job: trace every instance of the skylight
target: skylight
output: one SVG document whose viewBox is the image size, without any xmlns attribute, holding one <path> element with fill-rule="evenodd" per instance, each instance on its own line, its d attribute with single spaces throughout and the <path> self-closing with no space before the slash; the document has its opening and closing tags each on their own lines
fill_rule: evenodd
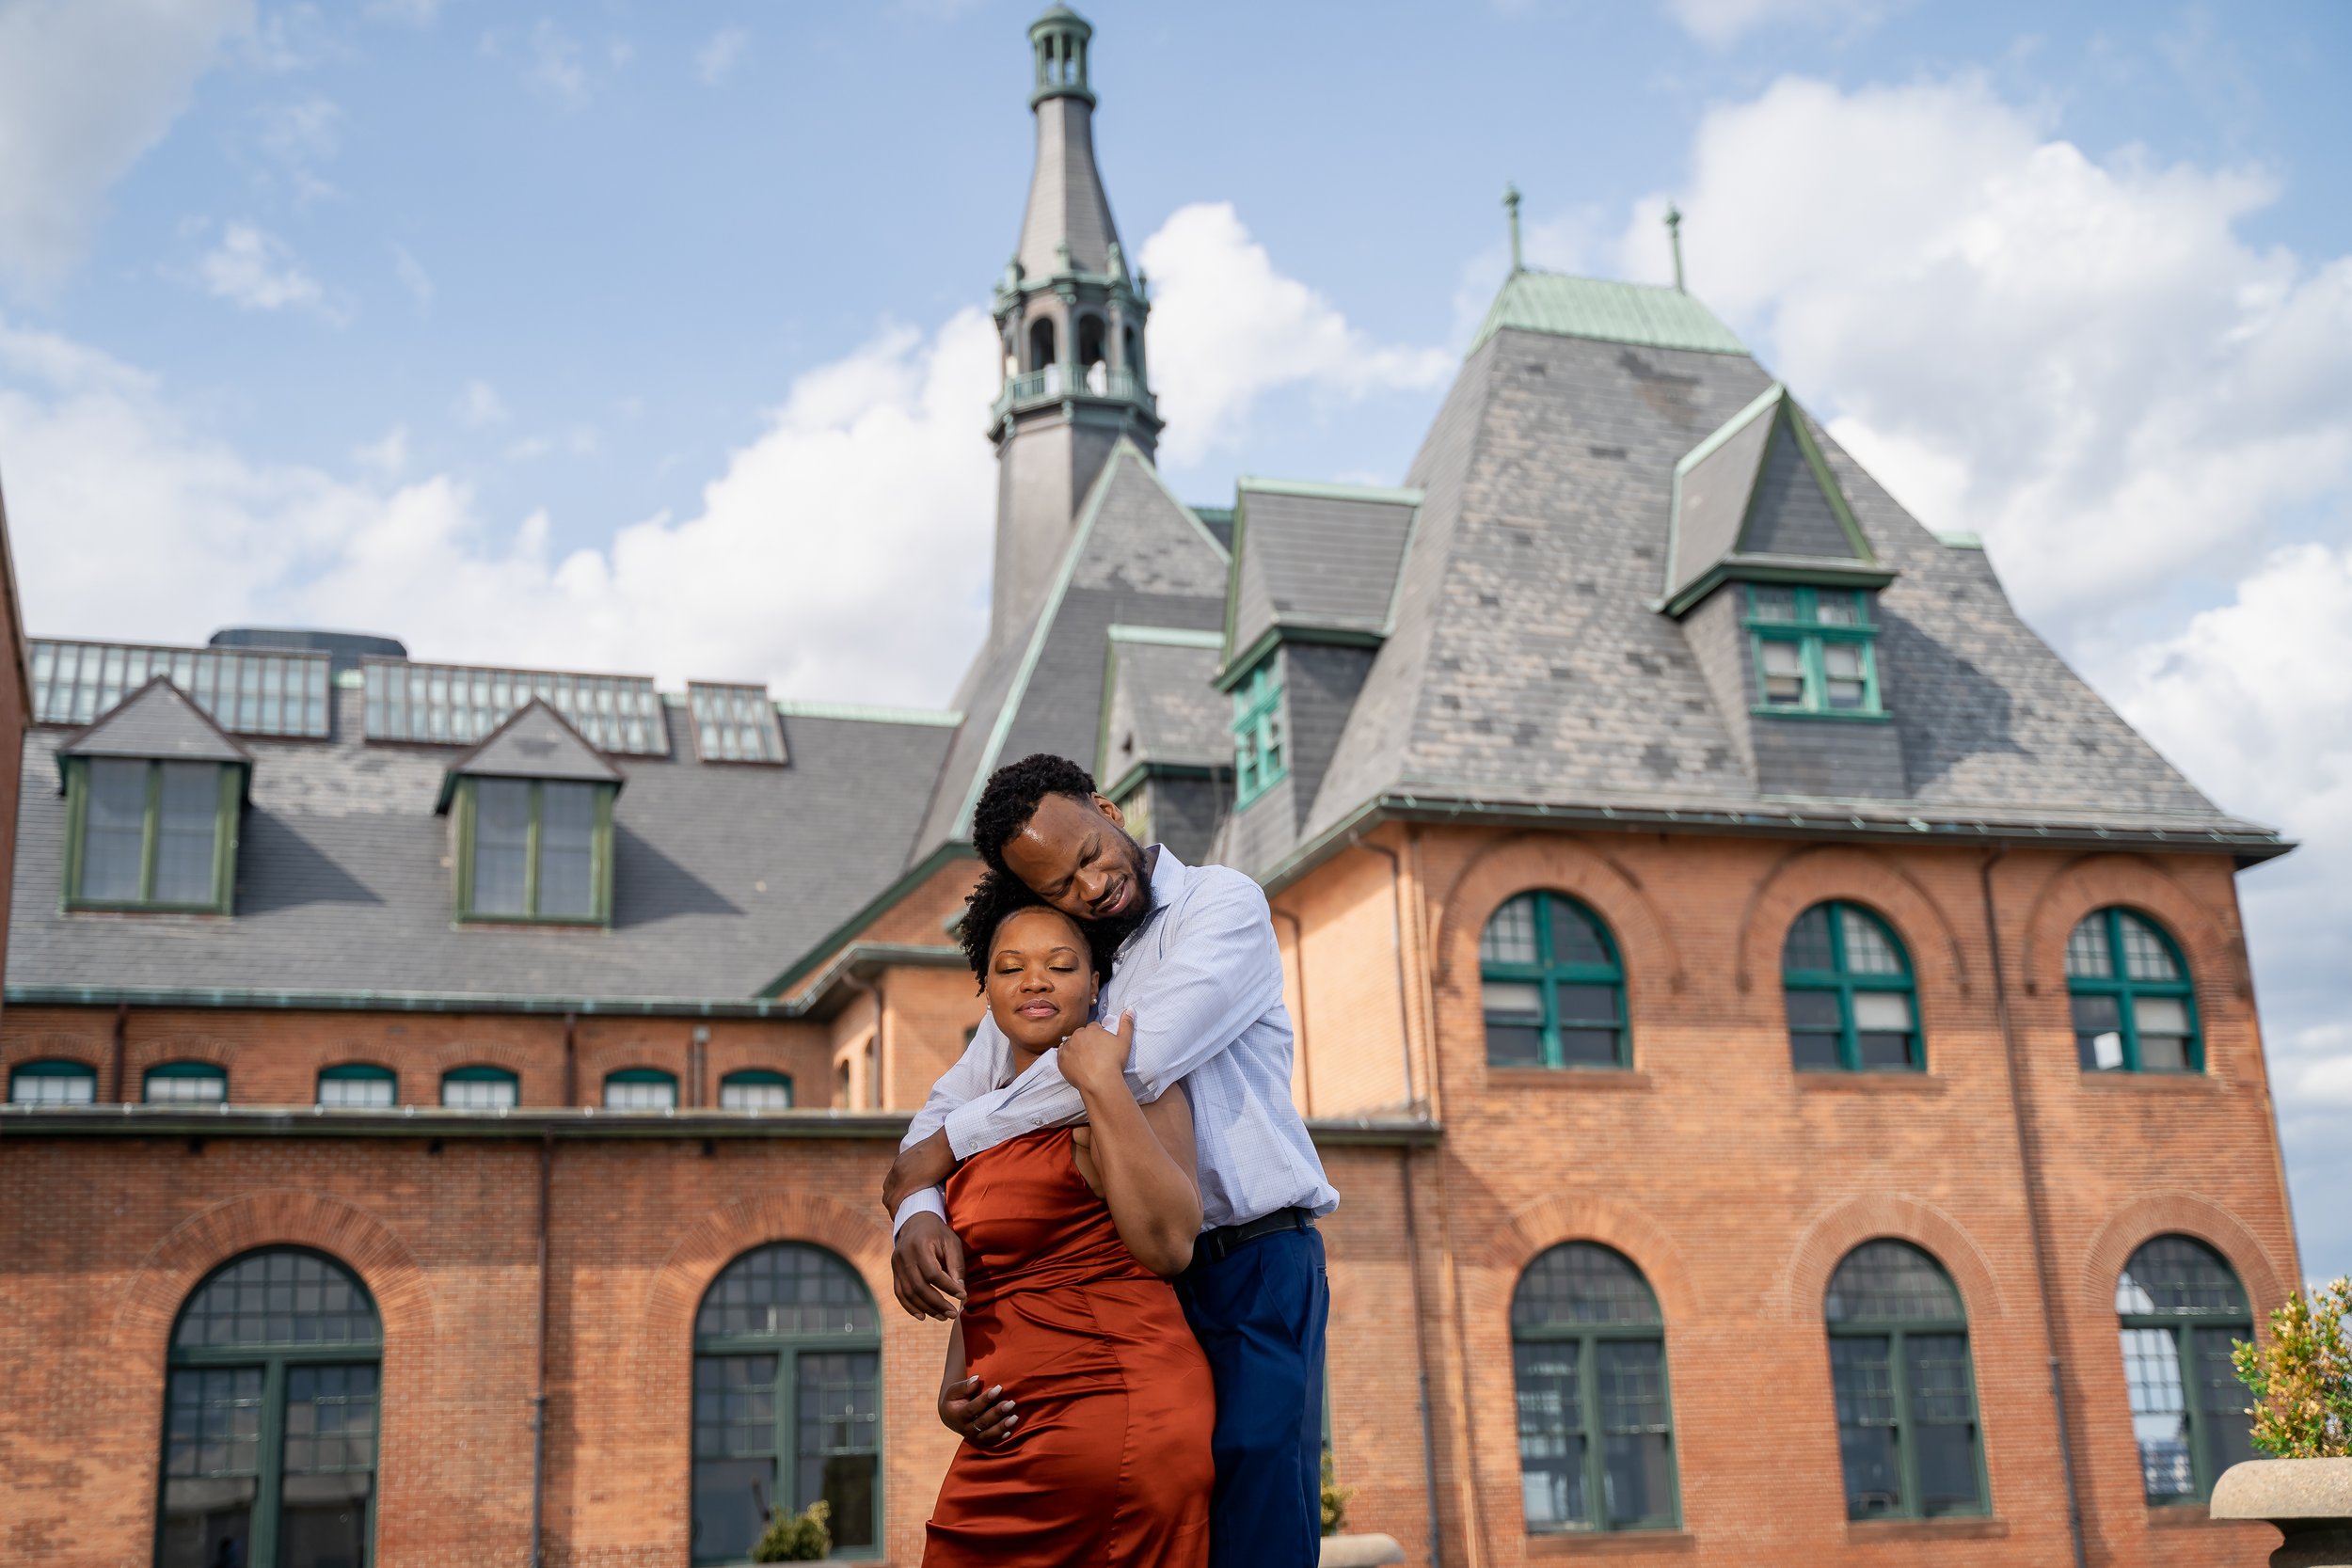
<svg viewBox="0 0 2352 1568">
<path fill-rule="evenodd" d="M 639 755 L 666 756 L 670 748 L 661 703 L 651 678 L 437 665 L 389 659 L 363 659 L 365 686 L 364 730 L 369 740 L 459 745 L 478 742 L 535 696 L 543 698 L 601 752 Z"/>
<path fill-rule="evenodd" d="M 329 734 L 328 693 L 330 660 L 326 653 L 269 652 L 36 640 L 31 643 L 36 723 L 88 724 L 156 675 L 165 675 L 221 728 L 238 734 L 324 738 Z"/>
<path fill-rule="evenodd" d="M 733 762 L 780 764 L 786 760 L 776 711 L 763 687 L 690 681 L 688 692 L 698 760 L 705 762 Z"/>
</svg>

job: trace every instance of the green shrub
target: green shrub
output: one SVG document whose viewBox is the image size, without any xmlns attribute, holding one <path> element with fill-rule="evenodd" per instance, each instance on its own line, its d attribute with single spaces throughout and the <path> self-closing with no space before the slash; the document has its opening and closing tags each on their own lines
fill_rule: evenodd
<svg viewBox="0 0 2352 1568">
<path fill-rule="evenodd" d="M 2258 1449 L 2274 1458 L 2352 1457 L 2352 1339 L 2346 1336 L 2346 1317 L 2352 1314 L 2352 1280 L 2342 1277 L 2309 1293 L 2296 1292 L 2271 1315 L 2268 1345 L 2239 1342 L 2233 1352 L 2233 1370 L 2254 1398 L 2252 1439 Z"/>
<path fill-rule="evenodd" d="M 1322 1533 L 1327 1536 L 1338 1533 L 1344 1526 L 1346 1505 L 1356 1489 L 1337 1486 L 1332 1455 L 1327 1450 L 1321 1459 L 1321 1501 Z"/>
<path fill-rule="evenodd" d="M 788 1514 L 781 1506 L 773 1510 L 769 1526 L 752 1551 L 752 1560 L 758 1563 L 821 1560 L 829 1555 L 833 1544 L 829 1527 L 830 1504 L 820 1499 L 797 1515 Z"/>
</svg>

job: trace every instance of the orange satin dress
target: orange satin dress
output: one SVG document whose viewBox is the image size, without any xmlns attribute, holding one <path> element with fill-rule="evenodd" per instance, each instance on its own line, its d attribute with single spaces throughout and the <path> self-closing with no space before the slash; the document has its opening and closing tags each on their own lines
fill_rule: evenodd
<svg viewBox="0 0 2352 1568">
<path fill-rule="evenodd" d="M 1025 1134 L 973 1157 L 948 1180 L 946 1195 L 950 1222 L 965 1246 L 967 1300 L 961 1318 L 968 1371 L 1013 1398 L 1017 1421 L 1010 1439 L 986 1448 L 961 1444 L 944 1481 L 928 1530 L 923 1568 L 1205 1568 L 1208 1559 L 1215 1398 L 1209 1367 L 1168 1283 L 1141 1267 L 1118 1235 L 1108 1208 L 1077 1172 L 1068 1128 Z"/>
</svg>

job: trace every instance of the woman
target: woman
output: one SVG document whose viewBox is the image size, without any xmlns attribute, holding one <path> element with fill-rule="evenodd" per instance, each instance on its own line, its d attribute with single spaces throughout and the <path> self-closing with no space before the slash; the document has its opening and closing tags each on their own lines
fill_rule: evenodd
<svg viewBox="0 0 2352 1568">
<path fill-rule="evenodd" d="M 1016 1137 L 967 1161 L 946 1186 L 950 1223 L 966 1246 L 966 1299 L 949 1342 L 940 1399 L 942 1418 L 966 1437 L 950 1466 L 929 1526 L 924 1568 L 1203 1568 L 1207 1561 L 1214 1395 L 1209 1369 L 1167 1280 L 1187 1266 L 1201 1220 L 1189 1103 L 1181 1092 L 1139 1107 L 1123 1076 L 1132 1023 L 1123 1020 L 1114 1043 L 1089 1036 L 1061 1052 L 1060 1069 L 1085 1100 L 1089 1123 Z M 995 1022 L 1012 1046 L 1009 1083 L 1089 1021 L 1110 958 L 1074 920 L 1039 902 L 1019 881 L 989 875 L 971 895 L 960 934 Z"/>
</svg>

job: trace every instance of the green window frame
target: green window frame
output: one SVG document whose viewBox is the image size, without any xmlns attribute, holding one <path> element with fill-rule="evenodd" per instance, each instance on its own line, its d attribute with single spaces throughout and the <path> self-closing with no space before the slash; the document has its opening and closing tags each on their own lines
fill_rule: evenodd
<svg viewBox="0 0 2352 1568">
<path fill-rule="evenodd" d="M 200 1061 L 177 1061 L 160 1064 L 147 1069 L 142 1079 L 142 1098 L 148 1103 L 219 1105 L 229 1102 L 229 1074 L 224 1067 Z"/>
<path fill-rule="evenodd" d="M 68 818 L 64 903 L 68 909 L 228 914 L 231 910 L 244 768 L 237 765 L 106 757 L 66 757 L 64 761 Z"/>
<path fill-rule="evenodd" d="M 334 1561 L 364 1568 L 374 1560 L 377 1439 L 383 1337 L 376 1308 L 360 1280 L 338 1260 L 309 1249 L 276 1247 L 243 1255 L 216 1271 L 190 1295 L 174 1327 L 168 1354 L 154 1555 L 155 1568 L 205 1568 L 223 1560 L 261 1568 Z"/>
<path fill-rule="evenodd" d="M 603 1082 L 603 1104 L 607 1110 L 644 1112 L 675 1110 L 679 1104 L 678 1081 L 675 1074 L 658 1069 L 639 1067 L 618 1069 L 608 1073 Z"/>
<path fill-rule="evenodd" d="M 1825 1291 L 1824 1311 L 1849 1520 L 1987 1514 L 1989 1496 L 1964 1305 L 1947 1274 L 1932 1257 L 1908 1243 L 1883 1238 L 1857 1245 L 1840 1263 Z"/>
<path fill-rule="evenodd" d="M 397 1073 L 390 1068 L 370 1063 L 342 1063 L 323 1068 L 318 1076 L 316 1104 L 322 1109 L 382 1109 L 398 1103 Z"/>
<path fill-rule="evenodd" d="M 91 1065 L 68 1059 L 50 1058 L 23 1062 L 11 1067 L 8 1079 L 8 1100 L 10 1104 L 30 1105 L 90 1104 L 96 1102 L 97 1070 Z"/>
<path fill-rule="evenodd" d="M 720 1083 L 720 1108 L 757 1113 L 792 1109 L 794 1102 L 793 1080 L 787 1074 L 770 1069 L 744 1069 L 724 1074 Z"/>
<path fill-rule="evenodd" d="M 469 777 L 459 780 L 453 808 L 456 814 L 456 918 L 465 923 L 610 926 L 612 917 L 613 784 L 592 782 Z"/>
<path fill-rule="evenodd" d="M 1925 1066 L 1915 980 L 1906 949 L 1891 925 L 1874 911 L 1840 899 L 1811 906 L 1792 924 L 1784 945 L 1784 996 L 1793 1068 L 1799 1071 L 1923 1071 Z"/>
<path fill-rule="evenodd" d="M 1481 933 L 1480 974 L 1489 1066 L 1582 1069 L 1624 1068 L 1631 1064 L 1621 960 L 1606 924 L 1583 903 L 1555 891 L 1543 890 L 1518 895 L 1499 907 Z"/>
<path fill-rule="evenodd" d="M 1514 1291 L 1511 1319 L 1524 1526 L 1530 1536 L 1678 1528 L 1680 1513 L 1662 1315 L 1641 1271 L 1621 1255 L 1596 1243 L 1573 1242 L 1550 1248 L 1528 1264 Z"/>
<path fill-rule="evenodd" d="M 2206 1502 L 2219 1475 L 2234 1464 L 2255 1459 L 2244 1392 L 2234 1374 L 2231 1352 L 2236 1343 L 2254 1339 L 2251 1309 L 2241 1283 L 2226 1260 L 2206 1243 L 2183 1235 L 2161 1235 L 2137 1247 L 2118 1280 L 2116 1302 L 2127 1394 L 2148 1506 L 2165 1507 Z"/>
<path fill-rule="evenodd" d="M 512 1070 L 488 1065 L 466 1065 L 445 1070 L 440 1081 L 439 1100 L 443 1108 L 468 1110 L 505 1110 L 519 1104 L 518 1076 Z"/>
<path fill-rule="evenodd" d="M 1876 625 L 1871 621 L 1868 593 L 1861 590 L 1781 584 L 1747 584 L 1745 626 L 1750 634 L 1756 686 L 1752 712 L 1839 720 L 1882 721 L 1885 719 L 1875 656 Z"/>
<path fill-rule="evenodd" d="M 833 1558 L 856 1559 L 880 1556 L 882 1516 L 881 1330 L 873 1296 L 852 1266 L 829 1250 L 802 1242 L 775 1242 L 752 1249 L 729 1262 L 707 1291 L 696 1317 L 691 1400 L 691 1563 L 745 1563 L 772 1507 L 799 1513 L 820 1498 L 832 1504 Z"/>
<path fill-rule="evenodd" d="M 2064 958 L 2080 1068 L 2086 1071 L 2201 1073 L 2206 1066 L 2192 974 L 2183 953 L 2169 932 L 2146 912 L 2112 905 L 2085 915 L 2070 935 Z"/>
<path fill-rule="evenodd" d="M 1282 716 L 1283 683 L 1275 664 L 1279 653 L 1270 651 L 1234 689 L 1232 730 L 1235 739 L 1236 808 L 1247 806 L 1288 775 L 1288 753 Z"/>
</svg>

